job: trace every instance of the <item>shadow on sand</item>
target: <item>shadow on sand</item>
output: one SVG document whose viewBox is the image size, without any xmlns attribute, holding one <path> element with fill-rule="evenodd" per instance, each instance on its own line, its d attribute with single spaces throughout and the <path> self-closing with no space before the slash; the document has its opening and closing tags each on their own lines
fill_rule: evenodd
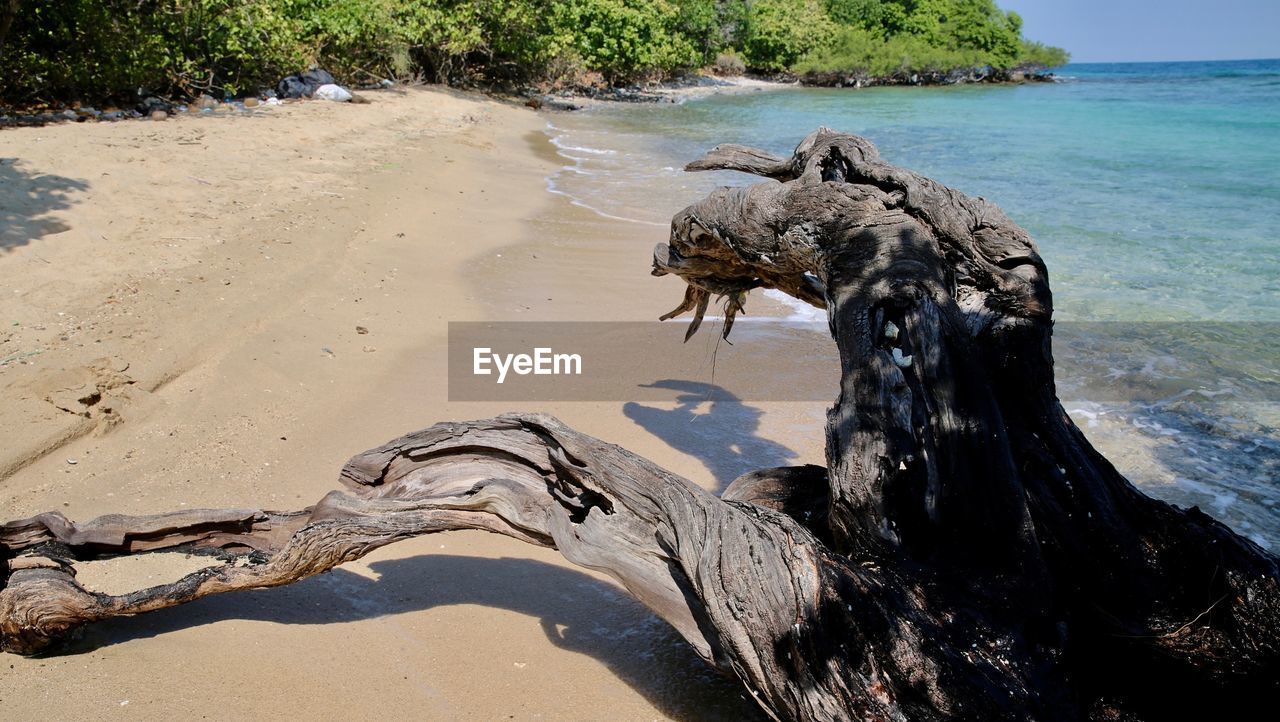
<svg viewBox="0 0 1280 722">
<path fill-rule="evenodd" d="M 721 676 L 700 660 L 674 630 L 617 588 L 580 572 L 533 560 L 513 558 L 493 559 L 435 554 L 370 563 L 369 567 L 381 577 L 377 580 L 341 569 L 280 588 L 213 597 L 138 617 L 113 619 L 90 627 L 80 641 L 62 653 L 81 653 L 113 644 L 225 620 L 253 620 L 295 625 L 344 623 L 455 605 L 478 605 L 513 611 L 538 619 L 548 639 L 556 646 L 595 658 L 670 717 L 682 720 L 763 722 L 765 718 L 736 681 Z M 450 664 L 465 663 L 465 649 Z"/>
<path fill-rule="evenodd" d="M 766 717 L 735 680 L 723 677 L 706 665 L 674 630 L 618 588 L 581 572 L 534 560 L 431 554 L 370 563 L 377 580 L 341 568 L 285 587 L 205 598 L 192 603 L 132 618 L 116 618 L 88 627 L 80 640 L 59 652 L 72 654 L 226 620 L 249 620 L 291 625 L 331 624 L 374 619 L 456 605 L 476 605 L 512 611 L 538 619 L 547 639 L 560 648 L 593 657 L 670 718 L 702 722 L 764 722 Z M 743 472 L 791 463 L 798 455 L 784 446 L 756 436 L 763 413 L 716 385 L 665 379 L 652 385 L 680 392 L 676 408 L 668 410 L 631 403 L 623 409 L 629 418 L 675 447 L 701 460 L 718 480 L 718 491 Z M 459 650 L 459 659 L 465 664 L 466 650 Z"/>
<path fill-rule="evenodd" d="M 49 216 L 52 212 L 68 208 L 76 202 L 76 196 L 87 191 L 89 184 L 85 181 L 54 175 L 29 172 L 21 167 L 23 163 L 19 158 L 0 158 L 0 253 L 8 252 L 45 236 L 69 230 L 69 226 L 57 219 Z"/>
<path fill-rule="evenodd" d="M 674 409 L 665 409 L 632 402 L 624 405 L 623 412 L 630 419 L 677 450 L 700 460 L 716 479 L 715 493 L 719 493 L 741 474 L 759 469 L 794 464 L 799 455 L 782 444 L 757 436 L 763 411 L 743 403 L 740 398 L 718 385 L 693 381 L 665 379 L 647 386 L 681 391 Z M 698 410 L 705 404 L 705 410 Z"/>
</svg>

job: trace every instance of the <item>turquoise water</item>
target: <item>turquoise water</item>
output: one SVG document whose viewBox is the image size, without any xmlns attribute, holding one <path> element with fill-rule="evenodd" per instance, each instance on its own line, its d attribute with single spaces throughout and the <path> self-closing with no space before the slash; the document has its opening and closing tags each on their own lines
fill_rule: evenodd
<svg viewBox="0 0 1280 722">
<path fill-rule="evenodd" d="M 787 154 L 806 133 L 821 125 L 869 137 L 887 158 L 964 191 L 993 200 L 1035 236 L 1052 271 L 1059 319 L 1280 320 L 1280 60 L 1234 63 L 1072 65 L 1060 70 L 1065 82 L 1014 86 L 967 86 L 943 88 L 804 89 L 715 97 L 682 104 L 613 108 L 593 113 L 597 132 L 572 134 L 578 148 L 629 149 L 631 166 L 612 181 L 632 180 L 642 189 L 719 142 L 739 142 Z M 734 181 L 722 177 L 680 179 L 690 201 L 711 186 Z M 630 209 L 632 217 L 665 223 L 671 212 L 640 202 Z M 573 192 L 600 200 L 617 187 L 590 188 L 579 182 Z"/>
<path fill-rule="evenodd" d="M 1049 268 L 1061 332 L 1055 344 L 1061 395 L 1087 434 L 1138 484 L 1179 504 L 1197 504 L 1272 548 L 1280 548 L 1280 364 L 1276 334 L 1280 320 L 1280 60 L 1233 62 L 1069 65 L 1059 71 L 1061 82 L 1012 86 L 968 86 L 943 88 L 789 89 L 708 97 L 677 104 L 612 106 L 553 118 L 549 130 L 567 163 L 550 181 L 551 188 L 600 213 L 650 227 L 659 241 L 672 214 L 717 186 L 757 181 L 733 174 L 685 174 L 678 169 L 719 142 L 745 143 L 786 155 L 802 137 L 822 125 L 872 139 L 886 159 L 998 204 L 1036 238 Z M 1069 326 L 1085 320 L 1112 323 Z"/>
</svg>

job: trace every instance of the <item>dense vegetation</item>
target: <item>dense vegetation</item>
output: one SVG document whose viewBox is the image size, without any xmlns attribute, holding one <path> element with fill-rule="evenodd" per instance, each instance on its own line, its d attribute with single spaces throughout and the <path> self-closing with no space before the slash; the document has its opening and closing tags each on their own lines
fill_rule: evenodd
<svg viewBox="0 0 1280 722">
<path fill-rule="evenodd" d="M 1019 16 L 999 10 L 993 0 L 57 0 L 0 0 L 0 100 L 11 103 L 129 96 L 138 91 L 181 94 L 253 92 L 288 73 L 317 63 L 347 82 L 416 75 L 432 81 L 502 83 L 603 81 L 616 84 L 710 65 L 766 72 L 837 72 L 881 76 L 919 71 L 977 67 L 1007 68 L 1023 64 L 1058 65 L 1066 61 L 1065 52 L 1023 40 Z"/>
</svg>

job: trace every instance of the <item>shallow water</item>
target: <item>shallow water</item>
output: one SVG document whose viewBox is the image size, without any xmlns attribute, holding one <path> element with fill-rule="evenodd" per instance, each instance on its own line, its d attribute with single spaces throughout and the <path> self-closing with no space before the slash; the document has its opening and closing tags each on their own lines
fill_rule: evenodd
<svg viewBox="0 0 1280 722">
<path fill-rule="evenodd" d="M 686 174 L 678 169 L 719 142 L 745 143 L 786 155 L 804 135 L 821 125 L 868 136 L 886 159 L 998 204 L 1036 238 L 1051 272 L 1059 327 L 1055 344 L 1060 397 L 1094 443 L 1143 489 L 1183 506 L 1196 504 L 1272 550 L 1280 547 L 1280 298 L 1280 61 L 1070 65 L 1060 71 L 1061 83 L 943 88 L 787 89 L 711 97 L 677 104 L 611 106 L 552 117 L 548 130 L 566 163 L 548 187 L 607 217 L 651 228 L 659 238 L 673 213 L 717 186 L 755 182 L 736 173 Z"/>
</svg>

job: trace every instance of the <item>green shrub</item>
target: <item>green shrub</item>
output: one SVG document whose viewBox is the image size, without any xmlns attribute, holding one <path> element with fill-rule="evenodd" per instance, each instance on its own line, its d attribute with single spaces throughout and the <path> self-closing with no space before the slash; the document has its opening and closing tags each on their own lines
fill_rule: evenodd
<svg viewBox="0 0 1280 722">
<path fill-rule="evenodd" d="M 302 40 L 305 30 L 304 24 L 292 10 L 290 0 L 167 0 L 154 14 L 161 22 L 154 32 L 170 54 L 167 78 L 158 79 L 149 86 L 156 91 L 176 89 L 187 92 L 239 93 L 273 83 L 275 78 L 316 61 L 315 54 Z M 115 0 L 119 4 L 128 4 L 129 0 Z"/>
<path fill-rule="evenodd" d="M 780 71 L 788 69 L 799 59 L 814 50 L 825 46 L 834 35 L 836 27 L 817 0 L 754 0 L 747 15 L 743 51 L 744 58 L 749 68 L 765 71 Z"/>
<path fill-rule="evenodd" d="M 676 32 L 681 20 L 680 8 L 663 0 L 559 0 L 553 8 L 553 24 L 561 45 L 572 49 L 588 68 L 601 72 L 608 81 L 615 82 L 653 73 L 701 65 L 701 56 L 690 39 Z"/>
<path fill-rule="evenodd" d="M 890 0 L 826 0 L 825 7 L 832 20 L 841 25 L 857 27 L 881 34 L 900 32 L 906 14 L 903 6 Z"/>
<path fill-rule="evenodd" d="M 1022 18 L 1015 13 L 1001 11 L 992 0 L 827 0 L 828 12 L 843 25 L 831 42 L 812 52 L 793 67 L 800 73 L 844 72 L 880 76 L 915 72 L 990 67 L 1006 69 L 1023 64 L 1053 66 L 1064 64 L 1068 57 L 1063 50 L 1022 40 Z"/>
<path fill-rule="evenodd" d="M 796 73 L 842 72 L 857 73 L 878 77 L 908 74 L 921 71 L 946 71 L 957 68 L 981 67 L 986 64 L 983 55 L 979 51 L 942 48 L 930 44 L 923 39 L 912 35 L 898 35 L 886 38 L 860 28 L 844 28 L 830 45 L 814 53 L 795 66 Z"/>
<path fill-rule="evenodd" d="M 163 79 L 171 57 L 167 47 L 155 30 L 155 19 L 149 9 L 136 3 L 107 0 L 65 0 L 55 3 L 23 3 L 13 17 L 1 56 L 0 91 L 6 99 L 28 101 L 44 98 L 75 97 L 98 88 L 122 89 L 152 84 Z"/>
<path fill-rule="evenodd" d="M 939 25 L 939 30 L 947 48 L 958 50 L 975 50 L 983 53 L 985 64 L 1001 68 L 1007 68 L 1015 64 L 1021 51 L 1021 18 L 1015 14 L 1013 21 L 990 0 L 951 0 Z"/>
<path fill-rule="evenodd" d="M 729 49 L 724 52 L 718 54 L 713 65 L 715 72 L 724 75 L 740 75 L 746 71 L 745 63 L 739 54 L 731 49 Z"/>
<path fill-rule="evenodd" d="M 725 37 L 721 9 L 727 5 L 716 0 L 676 0 L 675 4 L 678 14 L 675 31 L 688 40 L 697 56 L 697 63 L 701 65 L 711 62 L 719 51 L 727 46 L 729 40 Z"/>
<path fill-rule="evenodd" d="M 1061 48 L 1049 46 L 1042 43 L 1022 40 L 1018 63 L 1019 65 L 1034 66 L 1052 68 L 1067 64 L 1071 55 Z"/>
<path fill-rule="evenodd" d="M 282 76 L 318 64 L 348 83 L 414 74 L 440 82 L 525 82 L 595 71 L 614 84 L 728 60 L 720 65 L 772 72 L 788 70 L 862 72 L 874 75 L 979 66 L 1060 65 L 1068 58 L 1062 50 L 1023 40 L 1021 17 L 1002 11 L 990 0 L 20 0 L 1 0 L 0 11 L 0 103 L 78 100 L 133 100 L 138 90 L 162 94 L 241 93 L 272 85 Z"/>
</svg>

